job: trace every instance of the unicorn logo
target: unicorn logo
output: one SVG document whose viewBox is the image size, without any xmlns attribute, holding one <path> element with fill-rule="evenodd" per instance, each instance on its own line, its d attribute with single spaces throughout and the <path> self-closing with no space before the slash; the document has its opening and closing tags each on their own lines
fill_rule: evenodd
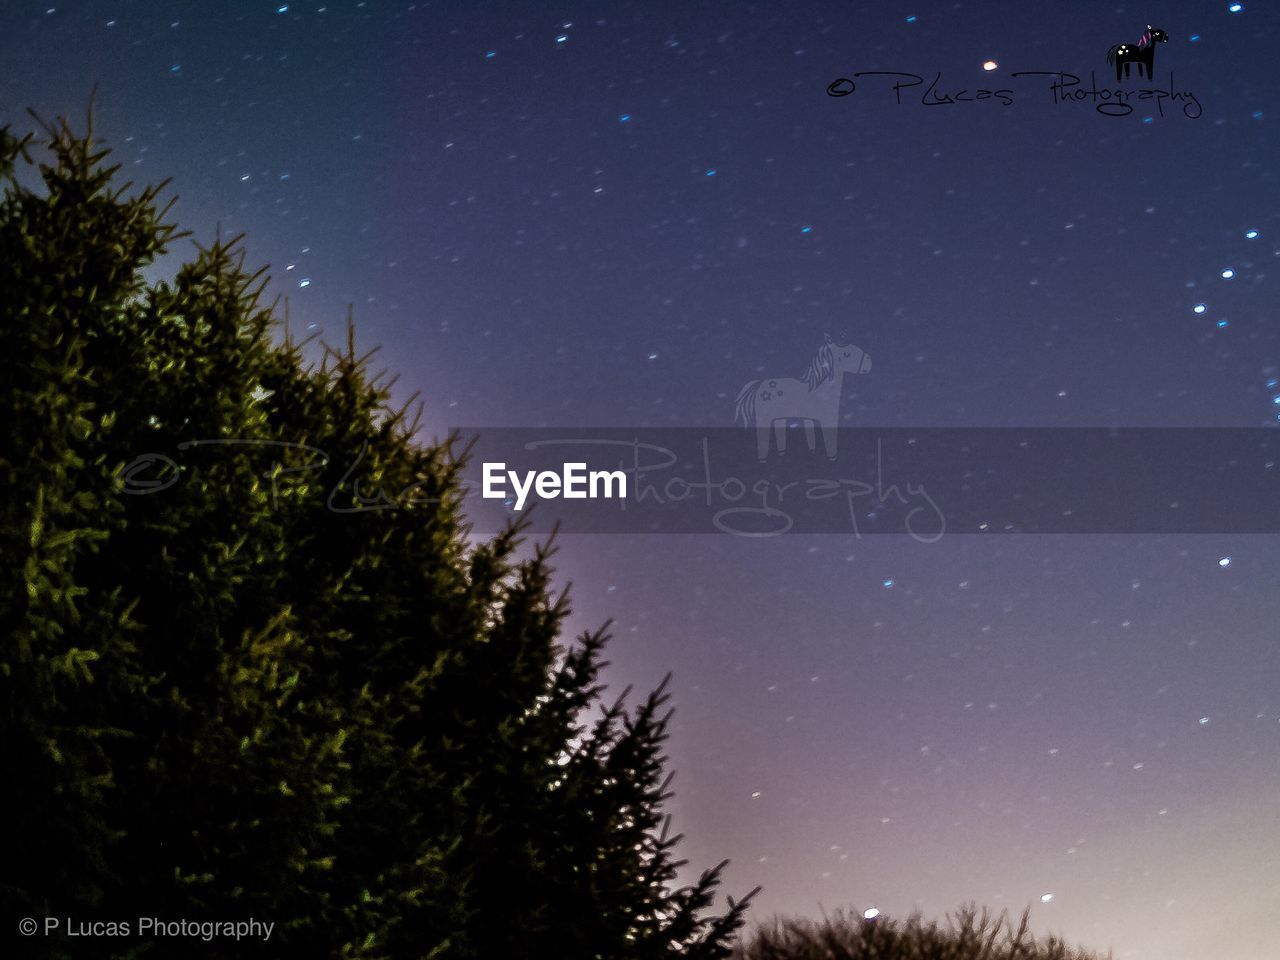
<svg viewBox="0 0 1280 960">
<path fill-rule="evenodd" d="M 758 460 L 764 461 L 769 454 L 771 427 L 775 435 L 779 454 L 785 453 L 788 422 L 802 420 L 809 451 L 816 449 L 815 426 L 822 426 L 825 454 L 830 459 L 836 458 L 840 401 L 844 376 L 865 373 L 871 370 L 871 359 L 862 349 L 851 344 L 839 344 L 827 335 L 804 376 L 797 378 L 767 378 L 750 381 L 742 389 L 737 397 L 735 422 L 756 427 Z"/>
<path fill-rule="evenodd" d="M 1129 76 L 1131 65 L 1136 64 L 1138 68 L 1138 75 L 1142 76 L 1144 71 L 1148 80 L 1153 79 L 1153 71 L 1155 44 L 1168 42 L 1169 38 L 1166 31 L 1149 25 L 1136 45 L 1126 44 L 1112 45 L 1107 54 L 1107 63 L 1115 65 L 1117 82 Z"/>
</svg>

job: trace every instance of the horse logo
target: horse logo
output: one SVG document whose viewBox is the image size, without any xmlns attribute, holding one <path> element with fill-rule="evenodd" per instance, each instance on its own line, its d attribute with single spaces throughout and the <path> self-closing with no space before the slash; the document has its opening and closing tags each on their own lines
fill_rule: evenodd
<svg viewBox="0 0 1280 960">
<path fill-rule="evenodd" d="M 1144 71 L 1148 80 L 1153 79 L 1153 71 L 1155 44 L 1168 42 L 1168 35 L 1164 30 L 1152 27 L 1150 23 L 1136 45 L 1128 44 L 1112 45 L 1107 54 L 1107 63 L 1115 65 L 1117 82 L 1129 76 L 1131 65 L 1136 64 L 1138 68 L 1138 75 L 1142 76 Z"/>
<path fill-rule="evenodd" d="M 822 426 L 825 453 L 829 460 L 836 458 L 840 402 L 844 376 L 866 373 L 871 369 L 871 358 L 858 346 L 838 343 L 826 334 L 825 341 L 801 378 L 766 378 L 750 381 L 742 389 L 737 397 L 735 421 L 756 429 L 758 459 L 763 462 L 769 454 L 771 427 L 775 435 L 779 454 L 785 453 L 788 423 L 792 421 L 802 421 L 808 447 L 811 452 L 816 448 L 815 426 Z"/>
</svg>

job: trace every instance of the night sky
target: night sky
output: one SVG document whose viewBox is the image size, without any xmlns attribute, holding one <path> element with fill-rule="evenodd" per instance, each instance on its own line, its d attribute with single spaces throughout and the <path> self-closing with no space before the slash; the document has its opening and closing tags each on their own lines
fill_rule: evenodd
<svg viewBox="0 0 1280 960">
<path fill-rule="evenodd" d="M 379 345 L 403 395 L 421 390 L 430 433 L 456 426 L 729 426 L 740 386 L 766 374 L 799 375 L 829 332 L 874 356 L 874 370 L 844 384 L 843 426 L 1276 426 L 1280 405 L 1280 136 L 1280 9 L 1266 2 L 1096 3 L 330 3 L 44 2 L 0 7 L 0 121 L 30 127 L 24 108 L 81 119 L 96 84 L 96 128 L 135 182 L 173 177 L 177 219 L 201 241 L 244 232 L 251 262 L 268 264 L 296 331 L 340 333 L 350 303 L 361 345 Z M 610 682 L 646 688 L 673 671 L 675 816 L 694 866 L 730 857 L 729 892 L 765 885 L 752 916 L 850 906 L 938 916 L 968 900 L 1032 912 L 1036 926 L 1135 960 L 1271 960 L 1280 955 L 1280 548 L 1277 536 L 954 535 L 928 545 L 904 536 L 573 536 L 563 540 L 558 571 L 573 584 L 575 630 L 615 619 Z M 1192 91 L 1201 115 L 1185 117 L 1186 100 L 1130 100 L 1132 114 L 1108 117 L 1090 100 L 1054 104 L 1047 77 L 1013 77 L 1020 71 L 1069 71 L 1087 87 Z M 1148 24 L 1165 29 L 1153 80 L 1114 81 L 1106 49 L 1137 40 Z M 889 78 L 862 77 L 849 97 L 828 96 L 828 84 L 870 70 L 924 76 L 897 104 Z M 925 105 L 919 98 L 938 72 L 937 94 L 1002 88 L 1010 97 Z M 185 241 L 153 273 L 160 277 L 191 250 Z"/>
</svg>

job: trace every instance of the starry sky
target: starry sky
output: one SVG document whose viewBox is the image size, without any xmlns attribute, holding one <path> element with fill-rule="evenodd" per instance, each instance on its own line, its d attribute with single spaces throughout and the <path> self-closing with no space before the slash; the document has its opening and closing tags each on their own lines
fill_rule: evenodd
<svg viewBox="0 0 1280 960">
<path fill-rule="evenodd" d="M 0 7 L 0 122 L 25 123 L 23 109 L 80 118 L 96 85 L 96 127 L 133 181 L 173 178 L 177 218 L 201 240 L 244 232 L 251 262 L 267 263 L 296 330 L 339 332 L 351 304 L 359 337 L 424 400 L 428 427 L 728 426 L 743 382 L 774 372 L 799 375 L 829 332 L 874 356 L 872 373 L 844 382 L 843 426 L 1279 426 L 1280 80 L 1280 10 L 1263 2 L 1058 3 L 634 3 L 176 2 L 23 0 Z M 729 890 L 764 885 L 753 916 L 845 906 L 938 916 L 968 900 L 1033 912 L 1034 925 L 1134 960 L 1274 960 L 1280 937 L 1280 542 L 1273 534 L 981 536 L 959 531 L 929 545 L 901 536 L 590 535 L 564 539 L 558 569 L 573 585 L 575 629 L 615 619 L 610 681 L 647 687 L 674 671 L 674 813 L 695 866 L 730 857 Z M 1192 92 L 1196 100 L 1131 99 L 1125 116 L 1101 114 L 1094 99 L 1055 102 L 1045 72 L 1063 71 L 1097 87 Z M 1151 80 L 1114 81 L 1106 49 L 1136 41 L 1149 23 L 1166 30 Z M 897 102 L 891 78 L 859 76 L 849 97 L 828 96 L 831 82 L 876 70 L 922 76 Z M 190 252 L 180 244 L 158 277 Z"/>
</svg>

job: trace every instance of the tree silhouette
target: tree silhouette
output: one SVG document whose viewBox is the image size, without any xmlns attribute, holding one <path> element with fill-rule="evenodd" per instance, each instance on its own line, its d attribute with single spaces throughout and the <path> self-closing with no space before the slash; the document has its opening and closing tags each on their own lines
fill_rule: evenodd
<svg viewBox="0 0 1280 960">
<path fill-rule="evenodd" d="M 1031 931 L 1029 909 L 1015 922 L 1006 911 L 997 915 L 970 904 L 947 916 L 945 922 L 926 922 L 918 913 L 900 921 L 877 915 L 866 919 L 848 911 L 837 911 L 819 921 L 791 918 L 777 918 L 760 926 L 745 937 L 733 954 L 734 960 L 1104 960 L 1098 953 L 1071 946 L 1056 935 L 1038 939 Z"/>
<path fill-rule="evenodd" d="M 43 125 L 41 141 L 0 132 L 0 347 L 5 365 L 0 441 L 3 651 L 0 655 L 0 736 L 8 778 L 2 895 L 6 916 L 274 921 L 270 947 L 224 940 L 149 947 L 144 938 L 27 938 L 23 953 L 53 957 L 186 955 L 374 958 L 725 957 L 746 903 L 710 915 L 721 867 L 680 888 L 674 843 L 665 830 L 667 694 L 660 688 L 632 710 L 621 700 L 602 707 L 603 630 L 560 645 L 567 600 L 551 588 L 550 546 L 525 544 L 519 526 L 476 544 L 463 518 L 460 474 L 466 451 L 458 438 L 421 443 L 413 408 L 390 406 L 390 385 L 348 341 L 312 364 L 264 299 L 265 275 L 249 271 L 236 239 L 202 248 L 170 280 L 148 281 L 142 272 L 179 237 L 158 188 L 122 185 L 105 149 L 61 123 Z"/>
</svg>

